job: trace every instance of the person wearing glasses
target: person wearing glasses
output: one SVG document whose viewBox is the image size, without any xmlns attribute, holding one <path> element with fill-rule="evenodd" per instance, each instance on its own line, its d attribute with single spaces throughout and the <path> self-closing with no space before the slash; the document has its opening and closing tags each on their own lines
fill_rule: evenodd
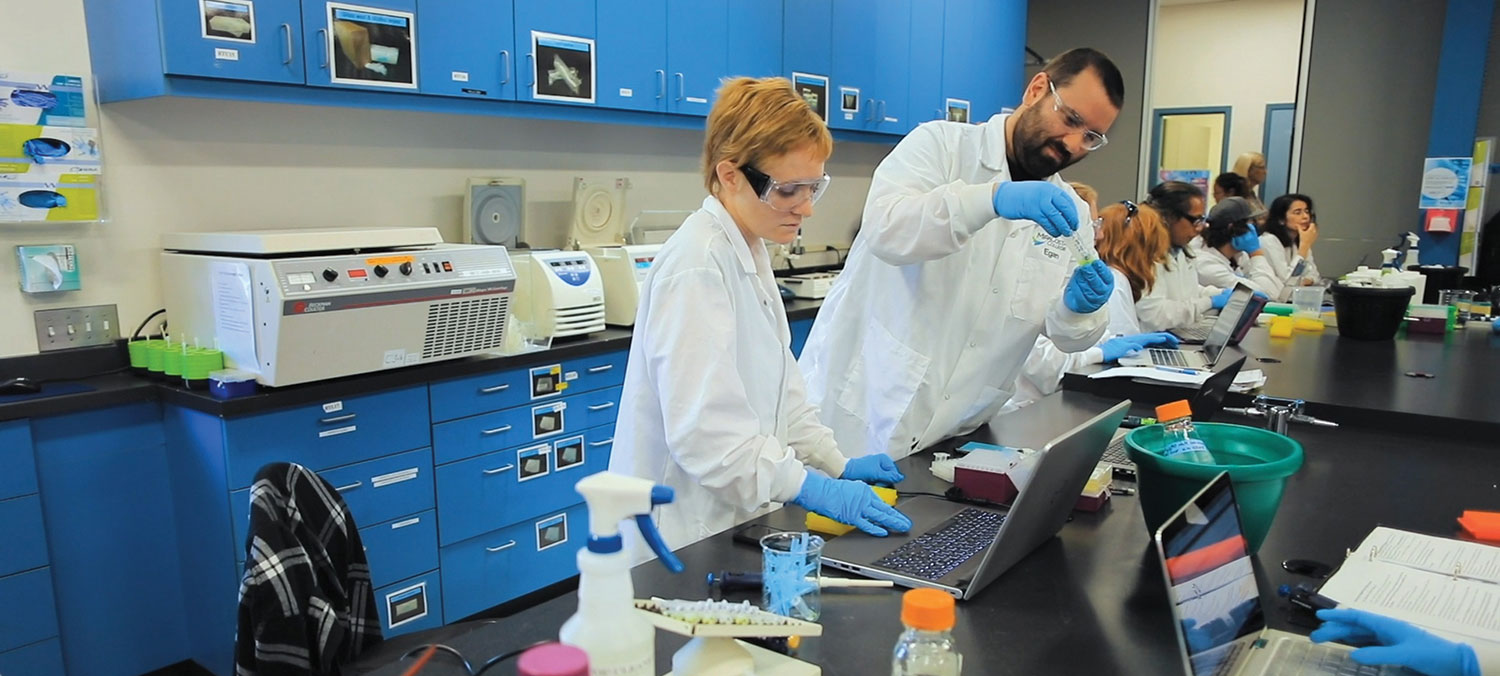
<svg viewBox="0 0 1500 676">
<path fill-rule="evenodd" d="M 657 524 L 668 547 L 679 548 L 766 512 L 775 503 L 790 502 L 877 535 L 910 529 L 910 521 L 878 498 L 864 481 L 894 484 L 904 478 L 887 456 L 846 459 L 806 396 L 804 383 L 791 354 L 788 323 L 765 243 L 789 244 L 830 183 L 824 166 L 833 149 L 827 126 L 783 78 L 739 78 L 724 84 L 708 117 L 703 156 L 704 181 L 709 195 L 662 247 L 642 287 L 609 470 L 648 479 L 675 489 L 675 501 L 657 508 Z M 650 557 L 645 547 L 635 546 L 637 558 Z"/>
<path fill-rule="evenodd" d="M 1142 329 L 1152 332 L 1191 327 L 1204 322 L 1208 312 L 1224 308 L 1233 288 L 1222 289 L 1200 285 L 1190 245 L 1205 225 L 1205 195 L 1196 185 L 1180 181 L 1169 181 L 1153 186 L 1145 203 L 1160 214 L 1165 225 L 1170 247 L 1166 260 L 1156 263 L 1155 282 L 1147 293 L 1137 300 L 1136 309 Z"/>
<path fill-rule="evenodd" d="M 1293 193 L 1278 197 L 1273 201 L 1260 239 L 1268 261 L 1276 277 L 1284 282 L 1282 292 L 1273 298 L 1284 301 L 1296 287 L 1319 284 L 1321 280 L 1313 255 L 1312 247 L 1318 238 L 1318 228 L 1312 199 L 1306 195 Z"/>
<path fill-rule="evenodd" d="M 884 452 L 898 458 L 983 424 L 998 414 L 1039 334 L 1045 332 L 1060 350 L 1075 352 L 1095 346 L 1106 330 L 1108 317 L 1102 310 L 1112 290 L 1112 277 L 1103 262 L 1082 260 L 1094 237 L 1084 203 L 1056 172 L 1103 148 L 1123 101 L 1124 83 L 1116 66 L 1101 52 L 1081 47 L 1054 58 L 1028 82 L 1014 113 L 997 115 L 980 124 L 927 121 L 908 134 L 876 168 L 861 223 L 844 270 L 821 307 L 799 361 L 810 395 L 845 453 Z"/>
</svg>

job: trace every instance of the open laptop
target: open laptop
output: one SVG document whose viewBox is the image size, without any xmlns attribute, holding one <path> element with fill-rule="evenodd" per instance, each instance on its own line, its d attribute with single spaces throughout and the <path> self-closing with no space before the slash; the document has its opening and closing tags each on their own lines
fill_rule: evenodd
<svg viewBox="0 0 1500 676">
<path fill-rule="evenodd" d="M 1257 581 L 1242 528 L 1229 474 L 1221 473 L 1156 531 L 1155 541 L 1159 562 L 1166 580 L 1182 664 L 1188 676 L 1267 676 L 1317 674 L 1385 675 L 1416 673 L 1395 667 L 1370 667 L 1353 662 L 1347 646 L 1312 643 L 1308 637 L 1268 628 Z"/>
<path fill-rule="evenodd" d="M 1189 399 L 1190 408 L 1193 414 L 1193 419 L 1198 422 L 1211 422 L 1222 409 L 1223 401 L 1245 361 L 1245 357 L 1241 357 L 1233 362 L 1217 369 L 1214 374 L 1204 381 Z M 1108 447 L 1101 458 L 1101 462 L 1111 466 L 1118 478 L 1122 474 L 1133 477 L 1137 467 L 1128 457 L 1124 439 L 1131 429 L 1120 428 L 1114 434 Z"/>
<path fill-rule="evenodd" d="M 1256 323 L 1256 320 L 1270 300 L 1266 297 L 1252 293 L 1250 300 L 1242 310 L 1228 341 L 1228 345 L 1238 345 Z M 1183 344 L 1200 345 L 1206 341 L 1219 318 L 1215 317 L 1189 327 L 1169 329 L 1169 332 L 1178 337 Z"/>
<path fill-rule="evenodd" d="M 1170 348 L 1149 348 L 1138 353 L 1120 358 L 1118 362 L 1121 366 L 1160 366 L 1174 368 L 1201 370 L 1212 369 L 1228 344 L 1230 338 L 1234 332 L 1239 318 L 1244 313 L 1255 294 L 1248 286 L 1237 284 L 1200 350 L 1189 350 Z"/>
<path fill-rule="evenodd" d="M 963 600 L 971 598 L 1061 529 L 1113 432 L 1123 419 L 1131 403 L 1128 399 L 1045 444 L 1031 478 L 1008 510 L 969 505 L 921 495 L 901 501 L 897 507 L 914 522 L 908 533 L 879 538 L 856 531 L 829 540 L 823 550 L 823 565 L 873 578 L 890 580 L 901 586 L 937 588 Z"/>
</svg>

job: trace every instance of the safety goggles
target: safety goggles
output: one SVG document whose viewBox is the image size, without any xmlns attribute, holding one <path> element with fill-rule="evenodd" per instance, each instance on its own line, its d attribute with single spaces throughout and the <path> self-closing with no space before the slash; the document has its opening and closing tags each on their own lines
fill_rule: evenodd
<svg viewBox="0 0 1500 676">
<path fill-rule="evenodd" d="M 831 180 L 826 173 L 820 178 L 781 182 L 748 165 L 740 165 L 740 169 L 761 201 L 777 211 L 792 212 L 805 203 L 816 203 L 824 193 Z"/>
</svg>

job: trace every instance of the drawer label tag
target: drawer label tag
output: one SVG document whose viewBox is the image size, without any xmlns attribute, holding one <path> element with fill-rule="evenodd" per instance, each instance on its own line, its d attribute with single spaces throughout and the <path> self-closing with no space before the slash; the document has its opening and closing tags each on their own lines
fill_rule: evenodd
<svg viewBox="0 0 1500 676">
<path fill-rule="evenodd" d="M 542 551 L 565 543 L 568 539 L 567 513 L 563 513 L 536 522 L 537 551 Z"/>
<path fill-rule="evenodd" d="M 335 428 L 321 431 L 317 434 L 319 438 L 326 438 L 345 434 L 353 432 L 357 430 L 357 425 L 350 425 L 345 427 Z"/>
<path fill-rule="evenodd" d="M 341 400 L 322 404 L 322 409 L 325 414 L 329 414 L 339 412 L 343 410 L 343 404 Z"/>
</svg>

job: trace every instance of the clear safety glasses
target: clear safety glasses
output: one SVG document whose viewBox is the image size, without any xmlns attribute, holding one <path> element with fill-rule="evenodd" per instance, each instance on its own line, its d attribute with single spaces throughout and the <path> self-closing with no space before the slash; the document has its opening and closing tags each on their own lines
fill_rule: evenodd
<svg viewBox="0 0 1500 676">
<path fill-rule="evenodd" d="M 793 211 L 805 203 L 816 203 L 826 190 L 831 180 L 825 173 L 821 178 L 782 182 L 778 181 L 749 165 L 741 165 L 740 170 L 746 177 L 751 187 L 763 202 L 775 210 L 786 212 Z"/>
<path fill-rule="evenodd" d="M 1062 115 L 1066 126 L 1075 131 L 1083 133 L 1084 147 L 1089 151 L 1096 151 L 1108 144 L 1108 139 L 1104 134 L 1088 129 L 1086 123 L 1078 112 L 1065 104 L 1053 84 L 1049 79 L 1049 89 L 1054 100 L 1054 110 Z"/>
</svg>

